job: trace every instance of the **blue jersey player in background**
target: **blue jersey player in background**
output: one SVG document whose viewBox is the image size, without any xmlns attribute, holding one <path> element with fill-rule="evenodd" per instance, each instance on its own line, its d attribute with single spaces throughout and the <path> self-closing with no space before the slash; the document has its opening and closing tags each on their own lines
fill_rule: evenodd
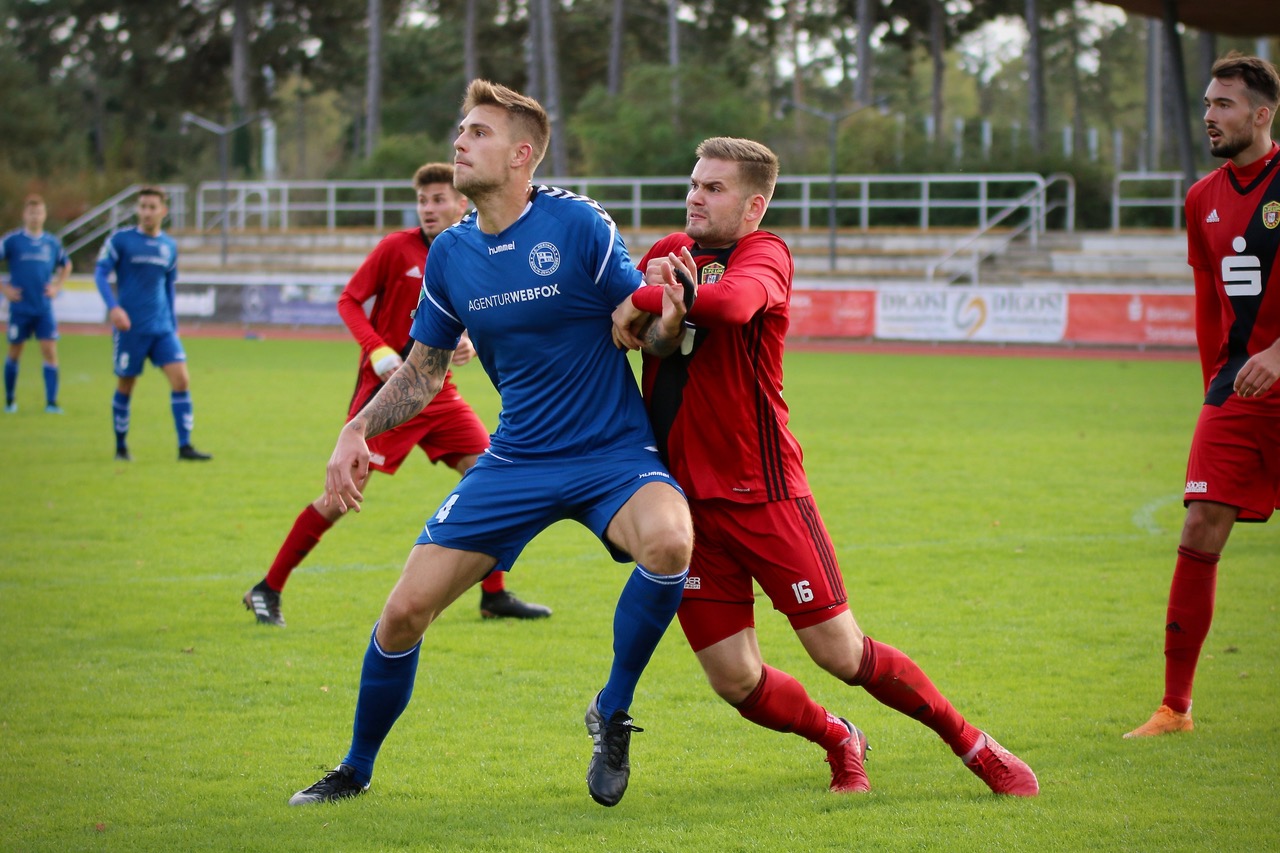
<svg viewBox="0 0 1280 853">
<path fill-rule="evenodd" d="M 501 396 L 502 414 L 488 450 L 427 521 L 377 622 L 364 657 L 350 750 L 336 769 L 289 800 L 294 805 L 332 801 L 360 794 L 369 787 L 377 752 L 412 695 L 423 633 L 447 606 L 492 571 L 508 571 L 528 541 L 555 521 L 572 518 L 592 530 L 618 562 L 636 562 L 614 610 L 612 667 L 603 689 L 589 701 L 585 722 L 594 744 L 586 781 L 592 799 L 608 807 L 620 802 L 629 780 L 630 704 L 641 674 L 679 605 L 692 549 L 692 526 L 686 501 L 661 461 L 627 355 L 613 346 L 611 314 L 642 282 L 611 219 L 592 201 L 560 190 L 531 186 L 532 173 L 547 149 L 551 129 L 539 102 L 485 80 L 469 84 L 455 148 L 454 186 L 472 200 L 477 211 L 437 237 L 428 256 L 423 292 L 412 327 L 413 347 L 405 362 L 377 395 L 341 432 L 327 471 L 326 499 L 358 511 L 369 469 L 368 439 L 416 415 L 440 389 L 463 328 L 469 331 L 479 358 Z M 664 293 L 663 328 L 672 337 L 684 318 L 683 292 L 671 278 Z"/>
<path fill-rule="evenodd" d="M 9 283 L 0 283 L 0 291 L 9 302 L 8 351 L 4 366 L 5 412 L 12 413 L 18 411 L 15 396 L 21 354 L 26 340 L 34 335 L 41 349 L 46 397 L 46 413 L 61 414 L 57 401 L 59 380 L 56 342 L 58 335 L 52 304 L 71 270 L 71 262 L 57 237 L 42 230 L 48 213 L 44 201 L 39 195 L 31 195 L 24 202 L 23 227 L 5 234 L 0 243 L 0 256 L 8 265 Z"/>
<path fill-rule="evenodd" d="M 116 461 L 132 461 L 127 442 L 132 390 L 148 359 L 163 371 L 171 384 L 171 407 L 177 435 L 179 460 L 204 461 L 213 457 L 199 451 L 190 443 L 193 415 L 185 353 L 177 334 L 175 291 L 177 268 L 177 246 L 173 239 L 160 229 L 168 211 L 164 191 L 151 186 L 140 189 L 136 209 L 138 225 L 111 233 L 99 252 L 94 281 L 106 304 L 113 328 L 113 367 L 118 380 L 112 406 L 116 443 Z M 114 273 L 115 293 L 110 285 Z"/>
</svg>

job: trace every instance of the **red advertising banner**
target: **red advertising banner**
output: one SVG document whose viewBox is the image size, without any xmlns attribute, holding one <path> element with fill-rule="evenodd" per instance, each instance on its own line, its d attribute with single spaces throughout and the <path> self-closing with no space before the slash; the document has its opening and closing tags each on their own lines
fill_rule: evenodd
<svg viewBox="0 0 1280 853">
<path fill-rule="evenodd" d="M 1119 293 L 1115 294 L 1070 292 L 1068 296 L 1067 323 L 1063 341 L 1075 343 L 1169 346 L 1195 346 L 1194 297 L 1190 294 Z"/>
<path fill-rule="evenodd" d="M 789 334 L 798 337 L 829 338 L 858 338 L 871 337 L 875 331 L 875 314 L 876 292 L 872 290 L 795 290 L 792 294 L 790 315 L 791 319 Z"/>
</svg>

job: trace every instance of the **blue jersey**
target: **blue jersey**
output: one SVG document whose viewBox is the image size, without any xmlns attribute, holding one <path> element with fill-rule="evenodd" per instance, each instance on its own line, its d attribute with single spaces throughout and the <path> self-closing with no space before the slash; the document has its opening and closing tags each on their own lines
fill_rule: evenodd
<svg viewBox="0 0 1280 853">
<path fill-rule="evenodd" d="M 502 411 L 489 450 L 499 457 L 522 458 L 588 454 L 656 445 L 627 353 L 613 346 L 611 312 L 643 282 L 609 216 L 593 201 L 557 188 L 537 187 L 522 217 L 497 236 L 480 231 L 475 212 L 434 239 L 427 261 L 422 295 L 411 331 L 413 339 L 435 348 L 454 349 L 463 330 L 467 330 L 483 366 L 502 398 Z"/>
<path fill-rule="evenodd" d="M 146 235 L 136 227 L 117 230 L 105 241 L 97 259 L 95 281 L 109 310 L 119 305 L 130 317 L 131 333 L 160 334 L 176 331 L 175 288 L 177 269 L 177 247 L 175 241 L 163 232 L 154 237 Z M 112 293 L 109 277 L 113 271 L 116 277 L 116 295 Z"/>
<path fill-rule="evenodd" d="M 0 248 L 0 255 L 8 264 L 10 283 L 22 292 L 22 300 L 10 303 L 10 315 L 37 316 L 51 311 L 51 300 L 45 295 L 45 289 L 57 270 L 69 263 L 69 259 L 57 237 L 45 231 L 37 238 L 23 229 L 15 229 L 4 236 Z"/>
</svg>

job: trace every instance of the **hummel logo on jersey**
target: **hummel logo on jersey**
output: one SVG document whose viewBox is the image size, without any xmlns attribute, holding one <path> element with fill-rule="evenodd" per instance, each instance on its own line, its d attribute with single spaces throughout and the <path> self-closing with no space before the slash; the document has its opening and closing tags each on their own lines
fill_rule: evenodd
<svg viewBox="0 0 1280 853">
<path fill-rule="evenodd" d="M 403 274 L 408 277 L 418 278 L 419 279 L 423 277 L 422 271 L 415 265 Z"/>
<path fill-rule="evenodd" d="M 1215 207 L 1206 217 L 1205 222 L 1208 223 L 1217 223 L 1220 221 L 1218 213 Z"/>
<path fill-rule="evenodd" d="M 1202 494 L 1208 491 L 1206 481 L 1198 481 L 1190 480 L 1186 482 L 1185 491 L 1187 493 L 1198 493 Z"/>
</svg>

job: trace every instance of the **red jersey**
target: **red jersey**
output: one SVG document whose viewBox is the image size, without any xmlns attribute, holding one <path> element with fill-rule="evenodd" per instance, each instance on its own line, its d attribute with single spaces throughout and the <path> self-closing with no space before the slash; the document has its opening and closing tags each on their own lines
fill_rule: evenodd
<svg viewBox="0 0 1280 853">
<path fill-rule="evenodd" d="M 1233 394 L 1232 385 L 1240 368 L 1252 356 L 1280 340 L 1280 178 L 1280 147 L 1273 144 L 1271 153 L 1241 170 L 1229 161 L 1193 185 L 1186 197 L 1185 210 L 1188 234 L 1188 263 L 1195 269 L 1197 338 L 1206 386 L 1206 404 L 1220 406 Z M 1238 400 L 1241 404 L 1280 409 L 1280 391 L 1273 389 L 1263 397 Z"/>
<path fill-rule="evenodd" d="M 352 417 L 374 396 L 382 384 L 369 360 L 369 355 L 379 347 L 388 346 L 406 359 L 412 344 L 410 333 L 412 314 L 419 301 L 429 242 L 420 228 L 415 227 L 387 235 L 364 260 L 339 296 L 337 310 L 361 348 L 358 378 L 349 413 Z M 448 374 L 440 396 L 453 387 Z M 371 297 L 374 301 L 369 314 L 365 314 L 364 305 Z"/>
<path fill-rule="evenodd" d="M 788 429 L 789 411 L 782 395 L 784 341 L 789 325 L 789 305 L 794 267 L 792 256 L 782 239 L 771 233 L 756 230 L 726 249 L 703 249 L 684 233 L 674 233 L 655 243 L 638 266 L 642 271 L 650 261 L 689 246 L 699 270 L 697 301 L 686 319 L 689 326 L 681 349 L 664 359 L 644 357 L 642 388 L 660 450 L 673 476 L 691 499 L 721 498 L 747 504 L 807 497 L 811 492 L 802 466 L 802 448 Z M 632 297 L 637 309 L 661 313 L 662 287 L 641 287 Z"/>
</svg>

